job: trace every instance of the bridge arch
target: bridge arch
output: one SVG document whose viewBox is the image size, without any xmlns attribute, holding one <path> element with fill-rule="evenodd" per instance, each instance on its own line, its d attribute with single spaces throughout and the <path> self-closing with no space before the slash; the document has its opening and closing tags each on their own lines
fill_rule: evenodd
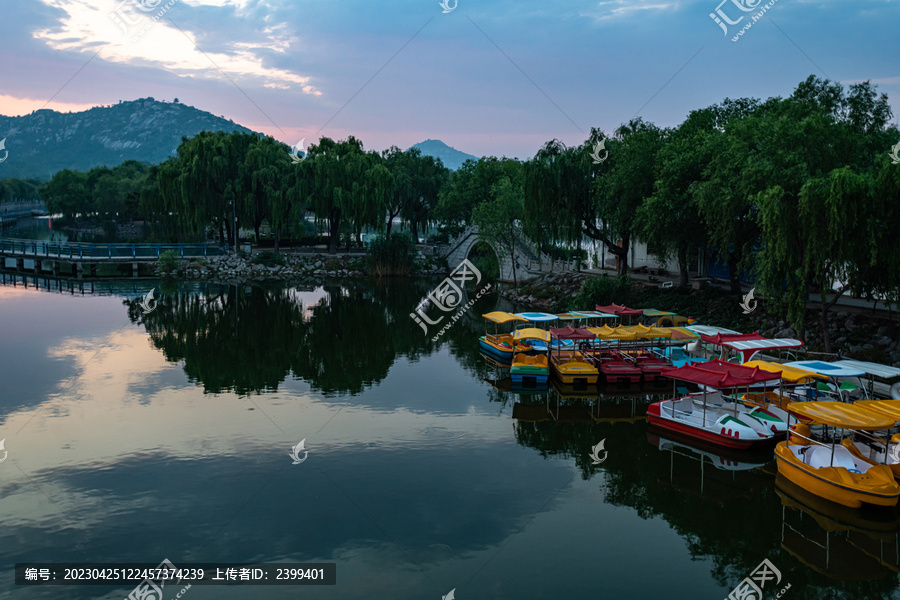
<svg viewBox="0 0 900 600">
<path fill-rule="evenodd" d="M 494 252 L 498 259 L 500 270 L 500 280 L 513 282 L 513 263 L 508 249 L 499 247 L 495 244 L 479 238 L 477 227 L 471 226 L 450 243 L 447 249 L 443 254 L 451 269 L 468 257 L 477 244 L 482 243 L 488 245 Z M 539 259 L 533 249 L 527 247 L 525 243 L 517 239 L 514 255 L 516 262 L 516 279 L 521 280 L 531 279 L 549 271 L 553 263 L 546 257 Z"/>
</svg>

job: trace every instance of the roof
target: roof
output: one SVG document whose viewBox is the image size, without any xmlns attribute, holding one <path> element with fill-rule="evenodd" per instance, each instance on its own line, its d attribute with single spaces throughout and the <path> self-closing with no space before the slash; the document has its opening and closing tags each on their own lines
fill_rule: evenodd
<svg viewBox="0 0 900 600">
<path fill-rule="evenodd" d="M 581 315 L 569 312 L 571 313 L 565 313 L 557 314 L 556 317 L 561 321 L 574 320 L 578 320 L 586 318 Z"/>
<path fill-rule="evenodd" d="M 490 321 L 500 324 L 512 321 L 528 322 L 526 319 L 514 314 L 500 311 L 495 311 L 483 315 L 484 318 Z"/>
<path fill-rule="evenodd" d="M 628 339 L 632 339 L 632 333 L 625 331 L 620 327 L 613 328 L 606 325 L 599 327 L 590 327 L 586 329 L 600 339 L 616 339 L 621 340 Z"/>
<path fill-rule="evenodd" d="M 678 341 L 692 341 L 700 338 L 701 335 L 685 327 L 668 327 L 659 329 L 665 329 L 669 331 L 671 335 L 671 339 Z"/>
<path fill-rule="evenodd" d="M 714 334 L 702 334 L 701 337 L 702 341 L 717 345 L 727 345 L 734 342 L 756 340 L 764 340 L 766 339 L 757 332 L 750 334 L 737 333 L 735 334 L 724 334 L 719 332 Z"/>
<path fill-rule="evenodd" d="M 516 313 L 516 315 L 521 317 L 530 322 L 543 322 L 557 320 L 557 316 L 553 314 L 540 312 L 528 312 L 524 313 Z"/>
<path fill-rule="evenodd" d="M 606 306 L 595 305 L 595 310 L 607 313 L 611 313 L 618 316 L 622 316 L 643 315 L 643 309 L 632 309 L 622 305 L 613 304 Z"/>
<path fill-rule="evenodd" d="M 821 401 L 806 401 L 802 402 L 792 402 L 786 407 L 789 411 L 809 418 L 818 423 L 846 429 L 866 430 L 870 431 L 888 429 L 894 426 L 895 422 L 892 418 L 858 406 L 841 402 Z"/>
<path fill-rule="evenodd" d="M 755 367 L 775 373 L 780 373 L 781 379 L 787 381 L 794 383 L 798 383 L 810 380 L 821 379 L 827 379 L 826 377 L 807 370 L 767 361 L 755 360 L 756 361 L 745 362 L 743 366 Z"/>
<path fill-rule="evenodd" d="M 704 335 L 714 335 L 718 333 L 727 334 L 739 334 L 739 332 L 729 329 L 706 325 L 688 325 L 686 328 L 699 334 Z"/>
<path fill-rule="evenodd" d="M 735 388 L 763 382 L 781 379 L 778 374 L 755 367 L 748 367 L 715 359 L 704 363 L 687 365 L 677 368 L 663 369 L 661 374 L 666 377 L 721 389 Z"/>
<path fill-rule="evenodd" d="M 900 377 L 900 369 L 881 364 L 864 361 L 850 360 L 845 359 L 833 362 L 833 364 L 844 366 L 849 368 L 860 369 L 871 375 L 885 379 L 890 379 L 896 377 Z"/>
<path fill-rule="evenodd" d="M 643 309 L 643 316 L 655 317 L 672 316 L 676 316 L 677 313 L 665 311 L 661 311 L 656 309 Z"/>
<path fill-rule="evenodd" d="M 563 340 L 592 340 L 596 339 L 595 334 L 585 328 L 574 328 L 568 325 L 567 327 L 559 328 L 550 327 L 550 332 L 553 337 Z"/>
<path fill-rule="evenodd" d="M 829 377 L 861 377 L 867 375 L 864 370 L 850 367 L 831 362 L 810 360 L 798 361 L 785 363 L 787 366 L 796 367 L 810 371 Z"/>
<path fill-rule="evenodd" d="M 546 342 L 550 342 L 550 333 L 544 330 L 536 328 L 524 328 L 516 331 L 513 336 L 516 341 L 524 339 L 535 339 Z"/>
<path fill-rule="evenodd" d="M 854 406 L 858 406 L 889 417 L 896 422 L 900 422 L 900 400 L 862 400 L 854 403 Z"/>
<path fill-rule="evenodd" d="M 573 314 L 579 315 L 583 317 L 592 318 L 615 318 L 617 315 L 609 313 L 594 311 L 569 311 Z"/>
</svg>

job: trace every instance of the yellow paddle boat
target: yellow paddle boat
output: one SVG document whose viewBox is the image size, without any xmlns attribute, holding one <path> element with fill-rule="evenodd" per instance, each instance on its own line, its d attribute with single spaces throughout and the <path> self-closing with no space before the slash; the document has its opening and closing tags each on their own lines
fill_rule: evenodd
<svg viewBox="0 0 900 600">
<path fill-rule="evenodd" d="M 513 333 L 499 333 L 499 326 L 509 323 L 523 322 L 528 323 L 527 319 L 514 314 L 500 311 L 496 311 L 482 315 L 486 321 L 494 323 L 494 334 L 487 333 L 479 339 L 481 351 L 490 356 L 501 361 L 508 363 L 512 360 L 514 352 L 513 343 Z M 523 344 L 523 349 L 527 346 Z"/>
<path fill-rule="evenodd" d="M 842 442 L 850 451 L 860 458 L 874 464 L 887 464 L 891 469 L 895 478 L 900 479 L 900 433 L 895 433 L 887 443 L 884 439 L 862 434 L 856 436 L 852 439 L 846 439 Z M 880 414 L 892 419 L 896 425 L 900 424 L 900 400 L 862 400 L 854 403 L 854 405 Z"/>
<path fill-rule="evenodd" d="M 551 346 L 550 355 L 550 365 L 554 374 L 563 384 L 574 385 L 593 385 L 597 383 L 599 376 L 597 367 L 587 362 L 586 358 L 574 345 L 567 347 L 563 342 L 572 342 L 589 343 L 596 340 L 596 336 L 585 328 L 577 329 L 569 326 L 561 328 L 550 327 L 550 334 L 558 342 Z"/>
<path fill-rule="evenodd" d="M 535 328 L 517 329 L 513 335 L 515 347 L 510 370 L 511 379 L 513 384 L 546 385 L 548 381 L 549 373 L 548 359 L 546 353 L 537 352 L 526 348 L 521 342 L 533 340 L 549 344 L 551 338 L 549 332 Z"/>
<path fill-rule="evenodd" d="M 854 432 L 870 432 L 887 430 L 895 426 L 894 419 L 860 407 L 839 402 L 795 402 L 788 405 L 787 410 L 792 415 L 800 415 L 819 425 L 824 425 L 826 437 L 830 426 L 835 431 L 823 441 L 813 439 L 808 425 L 798 423 L 787 440 L 778 443 L 775 450 L 778 472 L 797 485 L 813 494 L 852 508 L 858 508 L 865 504 L 893 507 L 897 505 L 900 489 L 889 466 L 870 462 L 862 459 L 836 440 L 844 437 L 847 430 Z"/>
</svg>

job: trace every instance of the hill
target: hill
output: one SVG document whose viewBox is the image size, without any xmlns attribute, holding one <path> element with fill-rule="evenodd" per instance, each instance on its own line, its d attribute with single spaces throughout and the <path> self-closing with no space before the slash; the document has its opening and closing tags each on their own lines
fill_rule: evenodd
<svg viewBox="0 0 900 600">
<path fill-rule="evenodd" d="M 478 160 L 478 157 L 463 152 L 449 146 L 439 140 L 433 140 L 429 139 L 411 146 L 420 149 L 423 155 L 431 156 L 436 158 L 440 158 L 444 166 L 452 170 L 457 170 L 467 159 Z"/>
<path fill-rule="evenodd" d="M 0 139 L 6 138 L 5 148 L 9 153 L 7 159 L 0 164 L 0 177 L 33 178 L 49 179 L 55 172 L 65 168 L 82 171 L 103 165 L 112 167 L 132 159 L 153 164 L 161 162 L 174 153 L 183 136 L 191 136 L 203 131 L 252 131 L 226 119 L 184 104 L 156 101 L 151 97 L 107 106 L 100 106 L 78 113 L 62 113 L 47 109 L 35 111 L 29 115 L 14 117 L 0 116 Z"/>
</svg>

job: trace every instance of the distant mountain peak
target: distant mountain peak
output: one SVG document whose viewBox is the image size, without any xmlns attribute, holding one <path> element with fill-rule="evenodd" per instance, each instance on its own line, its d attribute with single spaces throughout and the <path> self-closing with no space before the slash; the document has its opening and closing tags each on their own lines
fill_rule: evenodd
<svg viewBox="0 0 900 600">
<path fill-rule="evenodd" d="M 425 155 L 440 158 L 444 166 L 452 170 L 456 170 L 467 160 L 478 160 L 478 157 L 458 150 L 439 140 L 428 139 L 411 146 L 417 148 Z"/>
<path fill-rule="evenodd" d="M 192 136 L 204 131 L 229 131 L 254 132 L 227 119 L 179 102 L 167 102 L 149 97 L 120 101 L 116 104 L 96 106 L 84 111 L 63 113 L 48 109 L 41 109 L 19 117 L 0 116 L 0 137 L 5 136 L 9 157 L 0 167 L 0 178 L 10 177 L 47 179 L 62 168 L 84 171 L 102 165 L 112 167 L 131 159 L 153 164 L 166 160 L 180 144 L 183 136 Z"/>
</svg>

